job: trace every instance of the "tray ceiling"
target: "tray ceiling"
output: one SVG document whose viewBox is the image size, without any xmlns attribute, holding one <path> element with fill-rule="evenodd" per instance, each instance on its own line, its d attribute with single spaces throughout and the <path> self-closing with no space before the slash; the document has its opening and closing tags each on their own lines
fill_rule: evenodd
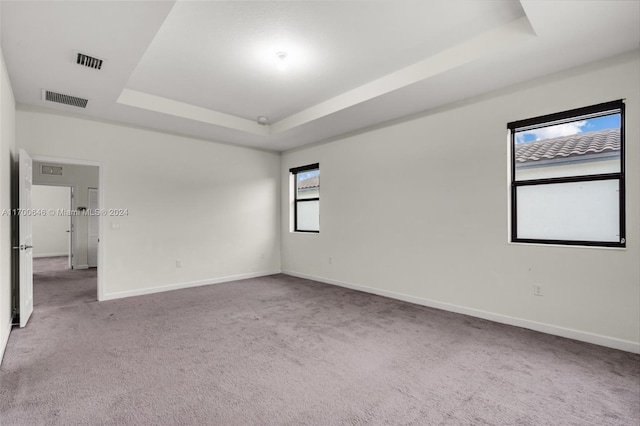
<svg viewBox="0 0 640 426">
<path fill-rule="evenodd" d="M 2 47 L 17 103 L 132 124 L 217 141 L 279 151 L 321 141 L 397 118 L 438 107 L 508 85 L 635 49 L 640 45 L 640 1 L 554 1 L 472 0 L 416 1 L 386 1 L 245 2 L 237 1 L 117 2 L 1 2 Z M 45 90 L 89 100 L 85 109 L 47 102 L 40 94 Z M 99 70 L 76 64 L 78 52 L 104 60 Z"/>
</svg>

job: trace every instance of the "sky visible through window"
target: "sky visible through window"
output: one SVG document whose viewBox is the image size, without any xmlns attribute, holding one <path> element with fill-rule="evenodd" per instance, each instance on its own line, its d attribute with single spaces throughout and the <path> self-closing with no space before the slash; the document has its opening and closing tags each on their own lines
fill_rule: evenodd
<svg viewBox="0 0 640 426">
<path fill-rule="evenodd" d="M 582 133 L 608 129 L 615 129 L 620 128 L 620 113 L 595 118 L 580 120 L 572 122 L 519 132 L 516 133 L 516 143 L 525 143 Z"/>
<path fill-rule="evenodd" d="M 298 173 L 297 176 L 297 181 L 299 182 L 303 180 L 314 176 L 318 176 L 319 174 L 319 169 L 315 169 L 317 170 L 312 170 L 304 172 Z"/>
</svg>

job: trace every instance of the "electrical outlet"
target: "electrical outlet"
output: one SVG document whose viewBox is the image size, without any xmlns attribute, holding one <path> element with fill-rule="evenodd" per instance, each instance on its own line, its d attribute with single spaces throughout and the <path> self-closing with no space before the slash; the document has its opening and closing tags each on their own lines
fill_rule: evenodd
<svg viewBox="0 0 640 426">
<path fill-rule="evenodd" d="M 538 284 L 534 284 L 533 289 L 533 294 L 536 296 L 541 296 L 543 295 L 542 290 L 542 286 Z"/>
<path fill-rule="evenodd" d="M 176 268 L 180 268 L 183 267 L 183 262 L 180 260 L 176 260 Z"/>
</svg>

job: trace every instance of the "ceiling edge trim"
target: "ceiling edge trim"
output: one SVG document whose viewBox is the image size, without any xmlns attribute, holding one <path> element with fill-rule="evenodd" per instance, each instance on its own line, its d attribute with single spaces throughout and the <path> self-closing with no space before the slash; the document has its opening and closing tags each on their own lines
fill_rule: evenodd
<svg viewBox="0 0 640 426">
<path fill-rule="evenodd" d="M 174 100 L 130 89 L 124 88 L 118 99 L 117 103 L 183 118 L 202 122 L 263 136 L 269 136 L 269 127 L 247 119 Z"/>
</svg>

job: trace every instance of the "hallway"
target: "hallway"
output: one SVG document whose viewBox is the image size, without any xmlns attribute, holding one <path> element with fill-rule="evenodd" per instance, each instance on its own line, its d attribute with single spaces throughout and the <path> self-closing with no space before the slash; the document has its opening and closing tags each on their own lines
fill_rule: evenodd
<svg viewBox="0 0 640 426">
<path fill-rule="evenodd" d="M 34 297 L 34 312 L 31 320 L 35 319 L 48 309 L 93 302 L 97 301 L 97 268 L 74 270 L 68 268 L 68 257 L 64 256 L 57 257 L 35 258 L 33 262 Z"/>
</svg>

